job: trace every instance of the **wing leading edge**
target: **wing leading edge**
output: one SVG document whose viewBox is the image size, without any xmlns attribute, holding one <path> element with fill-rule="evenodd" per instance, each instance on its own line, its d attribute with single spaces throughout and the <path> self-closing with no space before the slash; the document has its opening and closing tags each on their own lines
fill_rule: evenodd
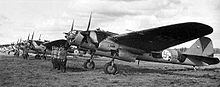
<svg viewBox="0 0 220 87">
<path fill-rule="evenodd" d="M 125 34 L 114 36 L 113 38 L 109 38 L 113 41 L 120 44 L 131 47 L 144 50 L 147 52 L 155 51 L 159 51 L 176 45 L 192 40 L 198 38 L 212 33 L 213 31 L 213 29 L 209 26 L 201 23 L 193 22 L 186 22 L 188 23 L 183 23 L 165 26 L 160 27 L 156 28 L 143 30 L 141 31 L 133 32 Z"/>
</svg>

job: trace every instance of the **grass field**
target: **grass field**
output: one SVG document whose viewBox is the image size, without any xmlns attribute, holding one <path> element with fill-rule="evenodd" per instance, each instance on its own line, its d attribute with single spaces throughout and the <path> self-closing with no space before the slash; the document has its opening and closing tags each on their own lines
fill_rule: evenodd
<svg viewBox="0 0 220 87">
<path fill-rule="evenodd" d="M 163 86 L 194 87 L 208 87 L 206 86 L 215 87 L 220 87 L 220 64 L 216 65 L 201 67 L 201 69 L 194 71 L 191 66 L 169 64 L 148 62 L 141 61 L 139 67 L 136 63 L 132 63 L 120 61 L 116 61 L 116 63 L 120 69 L 118 74 L 114 75 L 109 75 L 104 73 L 103 68 L 104 64 L 111 60 L 107 58 L 95 58 L 96 68 L 93 70 L 86 70 L 82 68 L 83 62 L 89 58 L 84 57 L 80 57 L 76 58 L 70 57 L 68 58 L 67 67 L 67 72 L 63 73 L 58 70 L 53 70 L 51 62 L 49 58 L 46 60 L 37 60 L 32 57 L 31 56 L 29 60 L 25 60 L 20 57 L 18 58 L 11 55 L 7 55 L 0 52 L 0 87 L 119 87 L 159 87 Z"/>
</svg>

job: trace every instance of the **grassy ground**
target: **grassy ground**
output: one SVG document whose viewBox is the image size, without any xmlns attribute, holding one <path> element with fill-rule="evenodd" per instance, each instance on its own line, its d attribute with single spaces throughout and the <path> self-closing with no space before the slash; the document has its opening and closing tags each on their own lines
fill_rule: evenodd
<svg viewBox="0 0 220 87">
<path fill-rule="evenodd" d="M 53 70 L 51 65 L 50 59 L 44 60 L 37 60 L 32 57 L 31 56 L 29 60 L 25 60 L 19 57 L 19 58 L 0 53 L 0 87 L 112 87 L 116 86 L 123 87 L 142 87 L 150 86 L 157 87 L 165 86 L 196 87 L 205 87 L 209 86 L 212 87 L 216 87 L 220 86 L 220 64 L 211 66 L 203 67 L 195 72 L 190 66 L 185 66 L 169 64 L 158 63 L 146 62 L 141 61 L 139 66 L 135 63 L 131 63 L 120 61 L 116 61 L 120 70 L 118 74 L 114 75 L 108 75 L 103 72 L 103 68 L 104 64 L 110 60 L 106 58 L 96 58 L 95 62 L 96 64 L 96 70 L 87 70 L 83 69 L 82 64 L 87 58 L 83 57 L 77 58 L 72 57 L 68 58 L 67 67 L 67 72 L 63 73 L 58 70 Z"/>
</svg>

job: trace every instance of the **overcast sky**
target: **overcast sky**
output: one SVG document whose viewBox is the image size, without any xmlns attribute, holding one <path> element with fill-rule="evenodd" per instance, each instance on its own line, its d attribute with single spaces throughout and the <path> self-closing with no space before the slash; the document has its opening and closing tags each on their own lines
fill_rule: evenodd
<svg viewBox="0 0 220 87">
<path fill-rule="evenodd" d="M 72 20 L 75 19 L 75 24 L 74 29 L 78 29 L 85 30 L 87 26 L 90 12 L 93 11 L 93 16 L 91 25 L 91 29 L 95 29 L 99 27 L 103 30 L 109 31 L 117 33 L 126 33 L 131 31 L 126 31 L 127 29 L 135 31 L 157 27 L 165 25 L 180 23 L 185 22 L 198 22 L 207 24 L 213 27 L 214 31 L 209 37 L 213 40 L 214 46 L 220 48 L 220 0 L 0 0 L 0 44 L 16 42 L 19 38 L 26 39 L 29 33 L 35 32 L 35 39 L 38 39 L 40 34 L 42 34 L 42 39 L 53 40 L 65 38 L 63 32 L 68 32 L 70 29 Z M 196 41 L 191 41 L 191 42 L 178 46 L 179 47 L 188 47 Z"/>
</svg>

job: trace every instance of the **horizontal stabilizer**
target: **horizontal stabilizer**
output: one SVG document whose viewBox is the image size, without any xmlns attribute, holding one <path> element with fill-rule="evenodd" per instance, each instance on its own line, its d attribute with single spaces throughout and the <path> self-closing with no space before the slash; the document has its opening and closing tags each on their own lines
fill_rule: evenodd
<svg viewBox="0 0 220 87">
<path fill-rule="evenodd" d="M 199 64 L 197 63 L 201 63 L 203 62 L 209 65 L 218 64 L 220 62 L 219 59 L 214 57 L 214 50 L 212 42 L 210 38 L 206 37 L 200 37 L 190 48 L 185 51 L 187 52 L 181 53 L 186 56 L 188 57 L 186 58 L 188 58 L 193 62 Z"/>
<path fill-rule="evenodd" d="M 187 58 L 191 59 L 189 58 L 193 58 L 193 59 L 201 61 L 208 64 L 209 65 L 218 64 L 220 61 L 218 58 L 214 57 L 200 56 L 191 55 L 187 55 L 186 54 Z"/>
</svg>

